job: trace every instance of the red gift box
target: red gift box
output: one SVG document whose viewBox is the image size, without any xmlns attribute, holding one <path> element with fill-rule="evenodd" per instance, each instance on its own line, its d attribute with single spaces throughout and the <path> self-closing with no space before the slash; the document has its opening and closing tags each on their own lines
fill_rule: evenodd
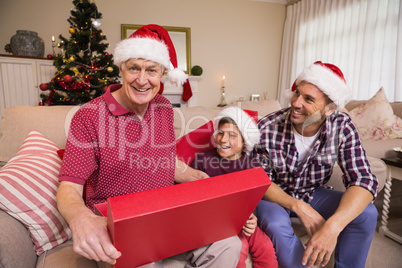
<svg viewBox="0 0 402 268">
<path fill-rule="evenodd" d="M 122 252 L 122 256 L 116 261 L 115 268 L 126 267 L 136 267 L 194 249 L 238 234 L 272 182 L 261 167 L 181 184 L 110 198 L 107 203 L 96 205 L 98 215 L 107 215 L 108 226 L 112 241 L 117 249 Z"/>
</svg>

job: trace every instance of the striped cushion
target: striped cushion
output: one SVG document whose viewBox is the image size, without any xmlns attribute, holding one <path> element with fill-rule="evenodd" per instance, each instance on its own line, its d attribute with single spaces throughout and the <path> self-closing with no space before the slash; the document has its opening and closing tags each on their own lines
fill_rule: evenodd
<svg viewBox="0 0 402 268">
<path fill-rule="evenodd" d="M 18 220 L 27 227 L 29 231 L 34 244 L 37 255 L 41 255 L 45 251 L 50 249 L 62 243 L 71 238 L 71 232 L 63 218 L 57 210 L 56 198 L 56 194 L 58 186 L 58 177 L 61 161 L 57 153 L 58 147 L 37 131 L 31 131 L 21 147 L 17 155 L 10 160 L 0 171 L 0 208 L 10 215 Z"/>
</svg>

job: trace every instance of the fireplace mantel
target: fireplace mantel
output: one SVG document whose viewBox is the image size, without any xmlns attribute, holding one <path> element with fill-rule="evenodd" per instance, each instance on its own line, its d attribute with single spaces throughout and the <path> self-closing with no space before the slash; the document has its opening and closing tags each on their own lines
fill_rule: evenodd
<svg viewBox="0 0 402 268">
<path fill-rule="evenodd" d="M 166 76 L 163 79 L 164 86 L 164 90 L 162 95 L 169 99 L 171 103 L 175 106 L 186 107 L 190 107 L 197 106 L 198 104 L 198 83 L 202 78 L 202 76 L 190 76 L 188 77 L 192 91 L 192 96 L 187 102 L 183 102 L 182 99 L 183 88 L 182 86 L 178 87 L 174 85 L 169 82 Z"/>
</svg>

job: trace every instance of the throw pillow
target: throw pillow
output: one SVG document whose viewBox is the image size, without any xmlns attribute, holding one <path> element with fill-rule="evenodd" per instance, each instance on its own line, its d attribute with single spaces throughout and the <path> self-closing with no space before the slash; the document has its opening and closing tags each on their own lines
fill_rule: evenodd
<svg viewBox="0 0 402 268">
<path fill-rule="evenodd" d="M 191 163 L 197 153 L 214 148 L 215 146 L 213 135 L 214 129 L 212 120 L 211 120 L 200 127 L 189 133 L 176 140 L 176 154 L 178 159 L 188 165 Z"/>
<path fill-rule="evenodd" d="M 56 194 L 58 187 L 58 175 L 61 164 L 61 160 L 57 153 L 58 147 L 37 131 L 31 131 L 18 152 L 0 171 L 0 183 L 2 186 L 0 189 L 0 208 L 13 217 L 18 220 L 29 230 L 37 255 L 41 255 L 44 252 L 70 239 L 71 237 L 71 232 L 64 219 L 58 211 L 56 201 Z"/>
<path fill-rule="evenodd" d="M 351 118 L 359 133 L 361 140 L 380 140 L 398 138 L 402 138 L 402 119 L 395 115 L 394 115 L 392 107 L 387 99 L 382 87 L 371 99 L 359 106 L 349 112 Z"/>
<path fill-rule="evenodd" d="M 63 159 L 65 151 L 65 149 L 61 149 L 57 151 L 57 153 L 61 160 Z"/>
</svg>

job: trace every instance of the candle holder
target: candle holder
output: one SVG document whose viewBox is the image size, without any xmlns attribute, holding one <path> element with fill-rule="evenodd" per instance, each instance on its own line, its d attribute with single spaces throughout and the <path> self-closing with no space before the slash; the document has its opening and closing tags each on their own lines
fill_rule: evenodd
<svg viewBox="0 0 402 268">
<path fill-rule="evenodd" d="M 219 107 L 223 107 L 227 106 L 227 104 L 225 100 L 225 86 L 222 86 L 221 89 L 221 100 L 220 104 L 216 105 Z"/>
<path fill-rule="evenodd" d="M 52 46 L 53 56 L 55 56 L 55 48 L 56 44 L 55 46 L 55 41 L 56 40 L 52 39 Z"/>
</svg>

